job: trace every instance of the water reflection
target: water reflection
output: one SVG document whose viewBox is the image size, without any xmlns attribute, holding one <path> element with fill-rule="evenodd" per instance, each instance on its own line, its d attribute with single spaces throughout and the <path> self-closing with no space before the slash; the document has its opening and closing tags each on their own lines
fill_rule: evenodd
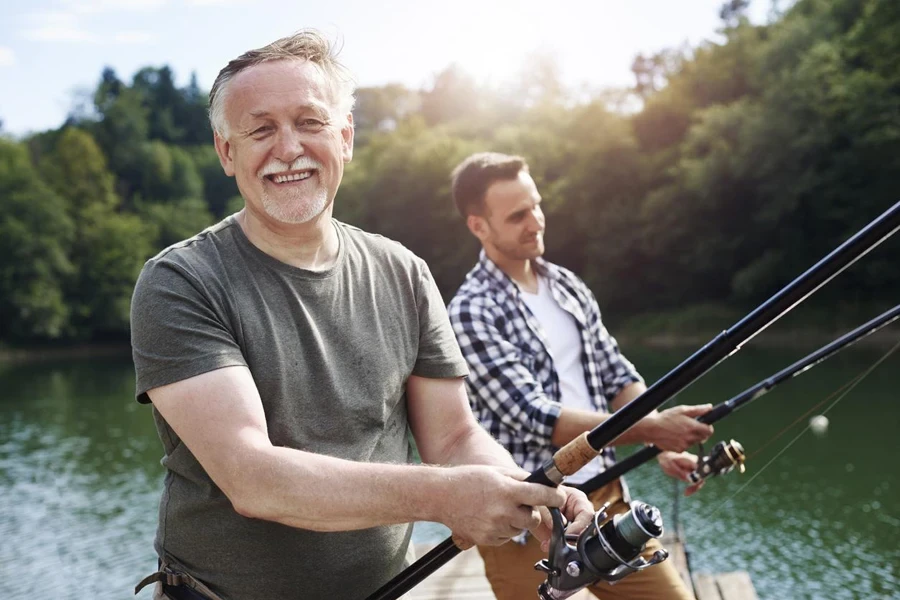
<svg viewBox="0 0 900 600">
<path fill-rule="evenodd" d="M 159 445 L 148 411 L 132 401 L 133 377 L 130 361 L 99 361 L 25 365 L 4 365 L 0 370 L 0 484 L 3 490 L 0 512 L 0 598 L 123 598 L 131 596 L 135 581 L 155 564 L 152 542 L 156 518 L 156 508 L 162 475 Z"/>
</svg>

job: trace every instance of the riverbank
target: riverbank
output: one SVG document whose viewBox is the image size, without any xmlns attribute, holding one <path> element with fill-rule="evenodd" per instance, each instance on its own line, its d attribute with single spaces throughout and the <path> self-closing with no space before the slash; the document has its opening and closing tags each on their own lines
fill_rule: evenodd
<svg viewBox="0 0 900 600">
<path fill-rule="evenodd" d="M 131 349 L 129 343 L 125 341 L 118 342 L 103 342 L 75 344 L 71 345 L 35 346 L 18 348 L 0 347 L 0 363 L 39 362 L 66 359 L 131 356 Z"/>
<path fill-rule="evenodd" d="M 748 313 L 731 307 L 709 304 L 668 311 L 634 316 L 616 321 L 615 315 L 603 318 L 607 326 L 621 344 L 629 347 L 640 346 L 656 348 L 699 348 L 723 331 L 740 321 Z M 782 348 L 814 348 L 828 343 L 889 309 L 887 305 L 845 305 L 836 307 L 804 308 L 792 311 L 751 341 L 754 346 Z M 0 362 L 46 361 L 50 360 L 91 357 L 130 356 L 131 351 L 128 341 L 123 341 L 66 345 L 60 344 L 16 348 L 0 346 Z M 900 338 L 900 325 L 893 324 L 857 342 L 860 346 L 881 348 L 895 344 Z"/>
<path fill-rule="evenodd" d="M 645 346 L 659 348 L 686 347 L 700 347 L 740 321 L 749 313 L 724 306 L 711 304 L 627 318 L 616 324 L 607 325 L 621 344 L 628 346 Z M 790 312 L 752 340 L 753 346 L 774 348 L 813 348 L 824 345 L 882 314 L 892 307 L 885 305 L 842 305 L 833 307 L 804 307 Z M 858 341 L 858 345 L 868 347 L 888 347 L 900 341 L 900 325 L 894 323 Z"/>
</svg>

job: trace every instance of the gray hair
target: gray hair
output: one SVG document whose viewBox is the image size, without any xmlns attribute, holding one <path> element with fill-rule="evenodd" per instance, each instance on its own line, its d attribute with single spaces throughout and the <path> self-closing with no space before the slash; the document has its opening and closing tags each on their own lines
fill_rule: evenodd
<svg viewBox="0 0 900 600">
<path fill-rule="evenodd" d="M 337 58 L 338 50 L 324 35 L 313 29 L 304 29 L 292 35 L 278 40 L 258 49 L 248 51 L 237 58 L 230 61 L 219 73 L 211 89 L 209 96 L 209 116 L 211 125 L 215 133 L 227 139 L 228 131 L 224 107 L 228 84 L 238 73 L 261 63 L 282 60 L 306 60 L 316 65 L 323 73 L 331 85 L 333 98 L 336 102 L 341 115 L 351 112 L 355 103 L 355 95 L 356 84 L 352 74 Z"/>
</svg>

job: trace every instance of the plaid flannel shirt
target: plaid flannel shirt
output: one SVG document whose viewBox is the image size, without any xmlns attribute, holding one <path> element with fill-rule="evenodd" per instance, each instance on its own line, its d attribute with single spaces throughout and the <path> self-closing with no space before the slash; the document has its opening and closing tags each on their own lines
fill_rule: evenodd
<svg viewBox="0 0 900 600">
<path fill-rule="evenodd" d="M 448 309 L 453 328 L 470 370 L 467 385 L 471 405 L 482 426 L 510 452 L 516 462 L 527 471 L 532 472 L 543 465 L 559 449 L 551 444 L 551 435 L 561 410 L 559 381 L 542 327 L 521 299 L 518 286 L 491 261 L 482 250 L 479 260 L 451 301 Z M 548 284 L 552 295 L 561 307 L 573 316 L 581 335 L 584 376 L 592 404 L 597 411 L 609 412 L 608 402 L 630 383 L 643 381 L 634 366 L 620 353 L 617 343 L 602 323 L 598 305 L 590 289 L 571 271 L 539 258 L 531 263 Z M 613 447 L 606 447 L 601 454 L 601 466 L 605 469 L 616 463 Z"/>
</svg>

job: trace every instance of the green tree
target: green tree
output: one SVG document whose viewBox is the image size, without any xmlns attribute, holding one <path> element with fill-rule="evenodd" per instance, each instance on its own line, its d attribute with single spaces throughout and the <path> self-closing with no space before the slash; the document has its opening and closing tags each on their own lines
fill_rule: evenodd
<svg viewBox="0 0 900 600">
<path fill-rule="evenodd" d="M 65 288 L 65 298 L 72 315 L 70 320 L 74 336 L 85 339 L 101 335 L 127 332 L 129 304 L 132 286 L 143 263 L 151 253 L 150 232 L 136 217 L 117 213 L 121 202 L 114 190 L 114 178 L 107 168 L 105 159 L 99 147 L 88 132 L 72 127 L 63 131 L 53 152 L 41 163 L 41 171 L 61 198 L 65 198 L 67 215 L 75 225 L 70 252 L 74 259 L 74 268 Z"/>
<path fill-rule="evenodd" d="M 43 339 L 56 339 L 64 336 L 68 328 L 70 312 L 64 298 L 64 286 L 74 268 L 67 257 L 75 227 L 65 207 L 65 201 L 41 181 L 32 165 L 24 145 L 0 137 L 0 341 L 19 343 Z"/>
</svg>

